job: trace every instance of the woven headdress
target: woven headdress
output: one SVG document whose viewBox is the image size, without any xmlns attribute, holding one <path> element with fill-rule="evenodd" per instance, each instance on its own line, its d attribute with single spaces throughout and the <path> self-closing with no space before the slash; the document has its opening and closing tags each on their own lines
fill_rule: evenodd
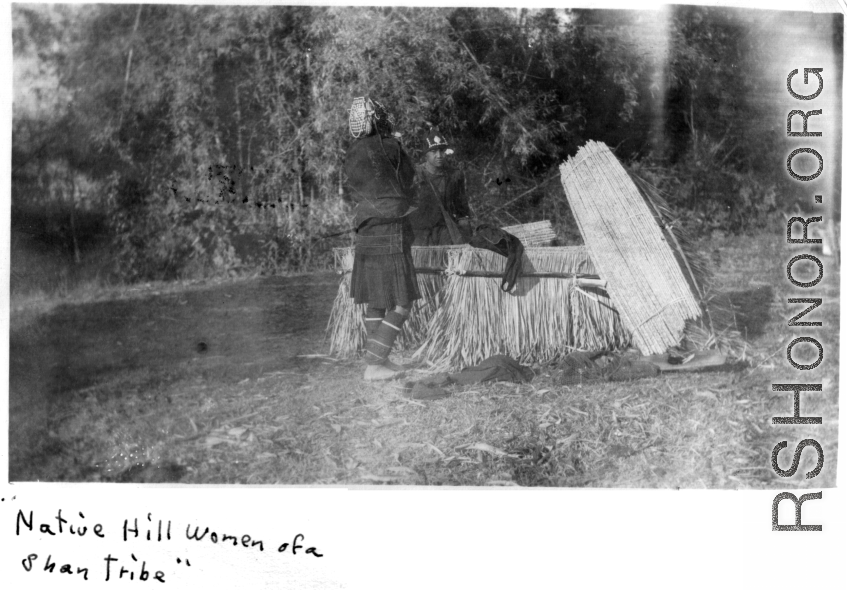
<svg viewBox="0 0 847 590">
<path fill-rule="evenodd" d="M 448 140 L 441 134 L 437 126 L 430 128 L 425 139 L 427 146 L 426 152 L 428 152 L 433 150 L 444 149 L 446 154 L 450 155 L 454 153 L 454 151 L 449 144 Z"/>
<path fill-rule="evenodd" d="M 377 131 L 383 134 L 390 134 L 393 129 L 394 123 L 394 118 L 385 108 L 381 103 L 366 96 L 354 98 L 352 105 L 349 111 L 349 128 L 353 137 L 357 138 L 370 135 Z"/>
</svg>

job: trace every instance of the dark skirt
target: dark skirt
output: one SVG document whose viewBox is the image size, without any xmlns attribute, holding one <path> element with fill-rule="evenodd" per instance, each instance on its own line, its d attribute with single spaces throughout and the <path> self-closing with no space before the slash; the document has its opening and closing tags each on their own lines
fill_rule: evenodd
<svg viewBox="0 0 847 590">
<path fill-rule="evenodd" d="M 355 250 L 350 292 L 356 304 L 364 303 L 376 308 L 391 309 L 397 306 L 410 308 L 414 300 L 420 298 L 411 252 L 412 235 L 407 221 L 364 227 L 358 231 Z"/>
</svg>

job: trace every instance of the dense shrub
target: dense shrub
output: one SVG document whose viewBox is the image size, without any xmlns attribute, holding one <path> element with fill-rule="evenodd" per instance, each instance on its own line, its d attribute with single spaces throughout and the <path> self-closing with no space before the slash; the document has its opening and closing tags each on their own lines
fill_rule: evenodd
<svg viewBox="0 0 847 590">
<path fill-rule="evenodd" d="M 115 237 L 115 261 L 118 272 L 127 280 L 165 280 L 233 275 L 245 273 L 271 273 L 312 270 L 331 266 L 331 247 L 345 244 L 344 236 L 322 240 L 323 235 L 342 231 L 347 225 L 347 208 L 340 199 L 324 200 L 293 207 L 286 203 L 259 202 L 239 199 L 222 199 L 200 193 L 186 193 L 167 186 L 148 192 L 139 192 L 133 183 L 117 181 L 112 190 L 116 203 L 132 203 L 131 207 L 114 205 L 110 220 L 112 233 Z M 133 191 L 129 196 L 121 191 L 128 187 Z"/>
<path fill-rule="evenodd" d="M 645 160 L 633 162 L 628 166 L 631 172 L 658 188 L 667 201 L 678 215 L 689 234 L 695 236 L 708 236 L 715 230 L 732 233 L 738 233 L 768 226 L 781 210 L 777 206 L 778 184 L 765 180 L 751 172 L 740 172 L 715 161 L 707 150 L 696 150 L 674 164 L 659 164 Z"/>
</svg>

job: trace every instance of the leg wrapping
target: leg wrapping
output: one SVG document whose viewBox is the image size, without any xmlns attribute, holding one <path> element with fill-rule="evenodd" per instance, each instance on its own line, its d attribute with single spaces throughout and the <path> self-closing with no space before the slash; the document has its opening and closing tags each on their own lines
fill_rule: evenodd
<svg viewBox="0 0 847 590">
<path fill-rule="evenodd" d="M 366 310 L 365 315 L 365 321 L 367 338 L 370 339 L 375 336 L 382 321 L 385 315 L 385 309 L 372 307 L 369 305 Z"/>
<path fill-rule="evenodd" d="M 385 317 L 379 325 L 374 335 L 368 339 L 366 350 L 366 360 L 368 364 L 383 364 L 388 358 L 389 354 L 406 318 L 402 315 L 394 311 L 385 314 Z"/>
</svg>

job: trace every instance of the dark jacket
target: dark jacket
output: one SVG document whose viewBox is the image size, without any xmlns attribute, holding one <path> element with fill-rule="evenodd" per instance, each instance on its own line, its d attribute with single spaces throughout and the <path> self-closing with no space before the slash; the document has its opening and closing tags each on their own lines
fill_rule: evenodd
<svg viewBox="0 0 847 590">
<path fill-rule="evenodd" d="M 347 152 L 344 170 L 347 178 L 347 192 L 351 200 L 356 204 L 354 225 L 358 227 L 367 220 L 373 218 L 397 218 L 406 214 L 414 199 L 414 165 L 398 141 L 392 138 L 373 135 L 356 140 Z"/>
<path fill-rule="evenodd" d="M 413 230 L 425 230 L 446 225 L 441 210 L 435 198 L 439 199 L 444 207 L 454 220 L 470 216 L 470 211 L 466 194 L 464 174 L 459 170 L 447 168 L 440 174 L 433 174 L 427 171 L 425 163 L 416 167 L 417 204 L 418 209 L 410 215 L 410 220 Z"/>
</svg>

